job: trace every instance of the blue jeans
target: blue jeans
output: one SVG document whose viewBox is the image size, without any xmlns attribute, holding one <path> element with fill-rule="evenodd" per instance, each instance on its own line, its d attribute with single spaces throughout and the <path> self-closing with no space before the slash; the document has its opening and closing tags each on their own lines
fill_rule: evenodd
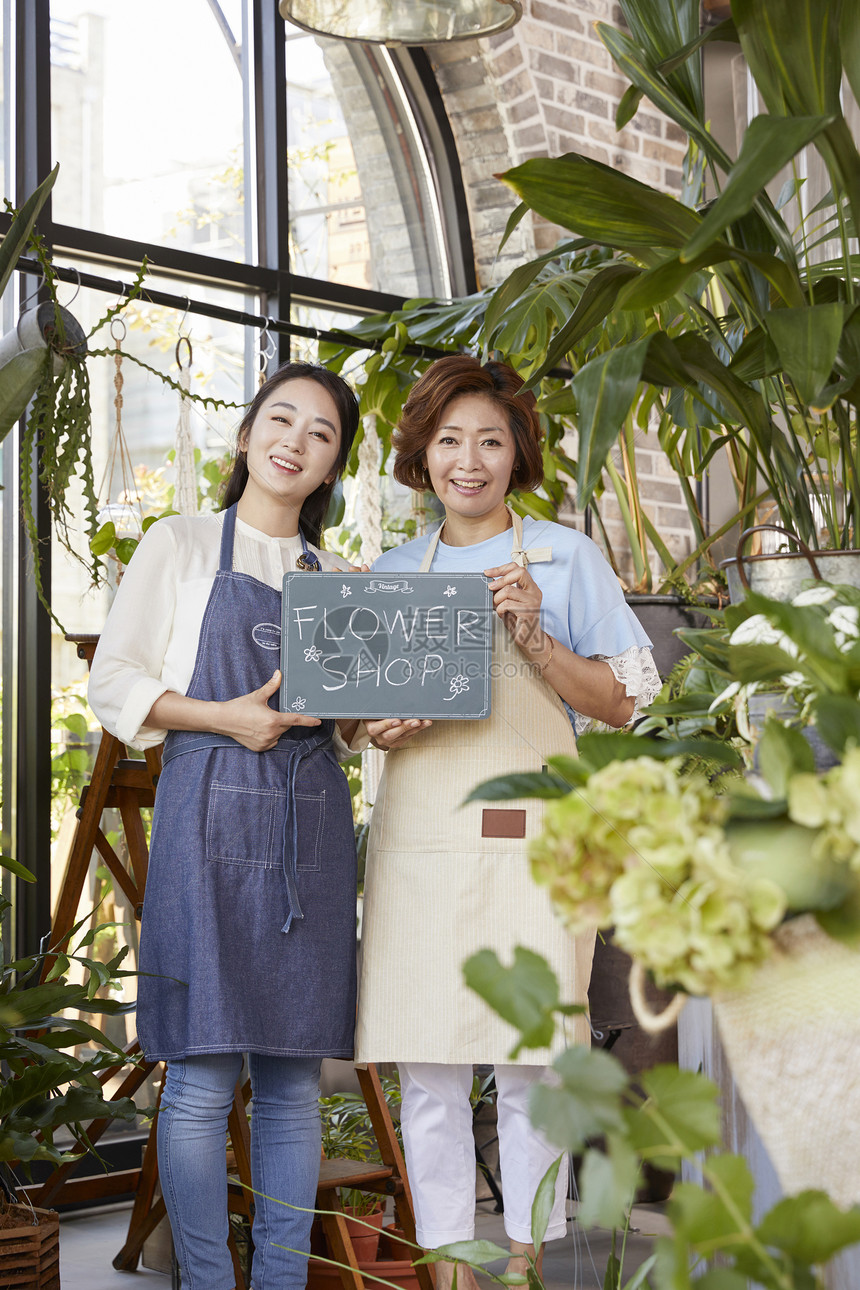
<svg viewBox="0 0 860 1290">
<path fill-rule="evenodd" d="M 235 1279 L 228 1244 L 226 1145 L 227 1121 L 242 1063 L 242 1054 L 226 1053 L 190 1057 L 169 1062 L 158 1121 L 159 1175 L 185 1290 L 233 1290 Z M 319 1059 L 267 1056 L 251 1053 L 249 1058 L 253 1097 L 251 1125 L 251 1161 L 255 1208 L 252 1284 L 255 1290 L 302 1290 L 306 1283 L 312 1213 L 302 1211 L 314 1207 L 320 1165 Z"/>
</svg>

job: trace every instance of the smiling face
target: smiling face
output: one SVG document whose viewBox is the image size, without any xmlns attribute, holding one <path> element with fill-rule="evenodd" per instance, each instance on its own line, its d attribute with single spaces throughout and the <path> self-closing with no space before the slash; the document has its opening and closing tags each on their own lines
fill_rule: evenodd
<svg viewBox="0 0 860 1290">
<path fill-rule="evenodd" d="M 240 439 L 239 448 L 245 452 L 249 477 L 240 501 L 240 517 L 255 526 L 266 527 L 259 521 L 274 508 L 287 507 L 297 518 L 303 503 L 317 488 L 335 477 L 341 438 L 341 425 L 336 405 L 330 393 L 314 379 L 302 377 L 288 380 L 275 387 L 260 407 L 251 427 Z"/>
<path fill-rule="evenodd" d="M 517 455 L 516 443 L 507 412 L 493 399 L 483 394 L 466 394 L 452 399 L 443 410 L 438 427 L 426 448 L 425 462 L 434 490 L 444 505 L 447 514 L 475 520 L 485 518 L 503 509 Z"/>
</svg>

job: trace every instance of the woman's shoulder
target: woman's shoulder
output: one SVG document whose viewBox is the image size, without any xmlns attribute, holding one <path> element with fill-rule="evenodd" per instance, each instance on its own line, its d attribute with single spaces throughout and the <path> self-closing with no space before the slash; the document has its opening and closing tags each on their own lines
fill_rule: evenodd
<svg viewBox="0 0 860 1290">
<path fill-rule="evenodd" d="M 426 553 L 429 541 L 433 531 L 395 547 L 385 552 L 373 562 L 373 570 L 391 571 L 410 570 L 417 569 Z"/>
<path fill-rule="evenodd" d="M 148 529 L 147 536 L 157 532 L 163 540 L 171 539 L 176 546 L 183 547 L 203 542 L 220 540 L 223 523 L 223 511 L 190 516 L 175 514 L 162 517 Z"/>
</svg>

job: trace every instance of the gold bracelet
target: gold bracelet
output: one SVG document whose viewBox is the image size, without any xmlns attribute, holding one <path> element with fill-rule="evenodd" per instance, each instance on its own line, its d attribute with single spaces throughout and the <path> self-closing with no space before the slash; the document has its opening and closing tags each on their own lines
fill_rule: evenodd
<svg viewBox="0 0 860 1290">
<path fill-rule="evenodd" d="M 548 633 L 547 636 L 551 643 L 550 653 L 546 661 L 543 665 L 537 664 L 540 673 L 542 676 L 553 659 L 555 641 Z"/>
</svg>

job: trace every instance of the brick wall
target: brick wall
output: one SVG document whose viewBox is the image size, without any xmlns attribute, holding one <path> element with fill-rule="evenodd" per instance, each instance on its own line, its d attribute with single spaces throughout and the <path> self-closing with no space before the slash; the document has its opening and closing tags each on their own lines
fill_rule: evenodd
<svg viewBox="0 0 860 1290">
<path fill-rule="evenodd" d="M 517 264 L 555 245 L 562 231 L 535 216 L 525 219 L 499 256 L 497 248 L 516 198 L 494 175 L 528 159 L 574 151 L 620 169 L 638 179 L 672 193 L 679 192 L 686 138 L 676 125 L 645 104 L 621 133 L 615 131 L 615 110 L 628 83 L 617 72 L 594 28 L 595 21 L 623 27 L 622 13 L 612 0 L 524 0 L 524 18 L 508 31 L 486 40 L 435 46 L 429 50 L 457 144 L 469 206 L 477 274 L 481 286 L 500 281 Z M 692 549 L 681 492 L 658 448 L 649 446 L 638 460 L 640 490 L 648 511 L 671 550 L 680 555 Z M 600 509 L 617 555 L 624 553 L 626 542 L 617 507 L 608 497 Z M 564 518 L 580 527 L 583 519 L 570 507 Z M 622 558 L 622 572 L 628 579 L 633 568 L 628 558 Z"/>
</svg>

